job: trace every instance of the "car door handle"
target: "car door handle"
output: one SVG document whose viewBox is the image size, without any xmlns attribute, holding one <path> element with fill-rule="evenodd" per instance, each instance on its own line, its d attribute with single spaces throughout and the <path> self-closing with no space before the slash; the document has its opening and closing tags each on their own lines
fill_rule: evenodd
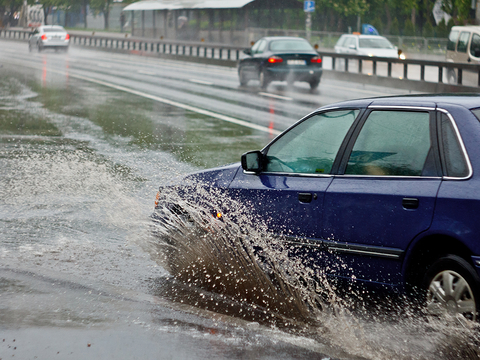
<svg viewBox="0 0 480 360">
<path fill-rule="evenodd" d="M 309 203 L 313 200 L 312 199 L 316 200 L 317 198 L 317 194 L 307 193 L 299 193 L 298 196 L 299 201 L 303 203 Z"/>
<path fill-rule="evenodd" d="M 419 206 L 419 200 L 416 198 L 403 198 L 402 202 L 402 206 L 406 209 L 417 209 Z"/>
</svg>

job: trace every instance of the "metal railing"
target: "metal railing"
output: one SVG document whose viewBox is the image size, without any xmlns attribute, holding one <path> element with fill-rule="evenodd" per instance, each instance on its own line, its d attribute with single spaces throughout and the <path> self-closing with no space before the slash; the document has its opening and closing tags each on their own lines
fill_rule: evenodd
<svg viewBox="0 0 480 360">
<path fill-rule="evenodd" d="M 477 91 L 480 86 L 480 64 L 452 63 L 453 62 L 408 59 L 387 58 L 340 54 L 332 52 L 319 51 L 319 55 L 323 58 L 323 70 L 340 75 L 349 75 L 346 79 L 352 81 L 372 82 L 373 80 L 389 81 L 390 87 L 399 84 L 415 89 L 422 84 L 449 84 L 448 91 Z M 120 51 L 155 56 L 171 56 L 193 61 L 202 61 L 234 67 L 243 54 L 243 48 L 219 44 L 209 44 L 202 42 L 185 42 L 166 40 L 159 40 L 140 38 L 125 38 L 124 35 L 111 36 L 75 34 L 71 32 L 71 43 L 75 45 L 115 51 Z M 23 40 L 28 40 L 30 36 L 30 30 L 18 30 L 0 29 L 0 38 Z M 443 89 L 436 87 L 438 92 Z"/>
<path fill-rule="evenodd" d="M 93 35 L 79 35 L 71 34 L 71 43 L 75 45 L 117 50 L 138 51 L 156 54 L 161 54 L 202 58 L 224 60 L 239 61 L 242 48 L 219 44 L 208 44 L 204 42 L 186 42 L 167 40 L 159 40 L 140 38 L 122 38 Z"/>
</svg>

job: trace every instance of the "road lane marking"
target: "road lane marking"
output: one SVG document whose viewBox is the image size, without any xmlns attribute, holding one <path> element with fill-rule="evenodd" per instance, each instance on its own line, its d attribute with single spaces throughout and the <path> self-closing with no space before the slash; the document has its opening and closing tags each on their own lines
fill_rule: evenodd
<svg viewBox="0 0 480 360">
<path fill-rule="evenodd" d="M 97 66 L 107 68 L 113 68 L 111 67 L 113 66 L 109 65 L 98 63 Z"/>
<path fill-rule="evenodd" d="M 69 77 L 75 78 L 105 86 L 149 99 L 197 113 L 218 119 L 227 122 L 239 125 L 264 132 L 275 135 L 279 134 L 282 132 L 277 130 L 238 119 L 193 106 L 170 100 L 122 86 L 113 84 L 108 82 L 70 73 Z M 63 72 L 57 71 L 55 71 L 61 73 Z"/>
<path fill-rule="evenodd" d="M 194 79 L 189 79 L 190 82 L 206 85 L 214 85 L 214 83 L 206 81 Z"/>
<path fill-rule="evenodd" d="M 274 94 L 267 93 L 263 92 L 259 92 L 259 95 L 266 97 L 274 98 L 284 100 L 291 101 L 294 99 L 292 98 L 283 96 Z"/>
<path fill-rule="evenodd" d="M 151 71 L 138 70 L 137 72 L 140 74 L 149 75 L 156 75 L 156 73 Z"/>
</svg>

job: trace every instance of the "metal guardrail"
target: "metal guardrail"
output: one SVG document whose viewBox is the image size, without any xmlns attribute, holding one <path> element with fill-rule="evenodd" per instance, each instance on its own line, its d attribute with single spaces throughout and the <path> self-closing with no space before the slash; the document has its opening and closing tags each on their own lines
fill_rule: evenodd
<svg viewBox="0 0 480 360">
<path fill-rule="evenodd" d="M 92 47 L 97 47 L 116 50 L 126 50 L 141 51 L 160 54 L 183 56 L 188 56 L 200 58 L 205 58 L 236 61 L 240 59 L 240 54 L 244 48 L 219 44 L 209 44 L 202 42 L 186 42 L 167 40 L 157 40 L 141 38 L 114 38 L 105 36 L 91 35 L 79 35 L 71 34 L 71 43 L 75 45 L 80 45 Z"/>
<path fill-rule="evenodd" d="M 362 75 L 385 80 L 397 81 L 401 79 L 403 83 L 410 82 L 412 86 L 424 83 L 436 83 L 441 84 L 445 83 L 443 76 L 454 70 L 457 83 L 448 85 L 450 91 L 473 90 L 480 89 L 480 64 L 451 63 L 453 62 L 409 59 L 403 60 L 392 58 L 373 57 L 341 54 L 331 52 L 319 51 L 319 55 L 324 59 L 324 69 L 334 71 L 335 73 L 354 74 Z M 120 34 L 114 37 L 110 36 L 77 34 L 70 32 L 72 44 L 80 46 L 99 48 L 116 51 L 139 52 L 158 56 L 162 55 L 180 57 L 195 61 L 205 60 L 230 66 L 234 66 L 242 55 L 243 48 L 218 44 L 209 44 L 202 42 L 185 42 L 166 40 L 159 40 L 140 38 L 127 38 Z M 30 30 L 20 30 L 0 29 L 0 38 L 27 40 L 30 36 Z M 477 79 L 471 84 L 464 84 L 464 73 L 473 74 Z M 428 67 L 430 74 L 433 67 L 438 75 L 432 80 L 426 80 L 426 71 Z M 415 79 L 409 75 L 409 70 L 414 67 L 419 68 L 419 76 Z M 380 63 L 386 72 L 383 76 L 378 74 Z M 366 64 L 371 68 L 371 72 L 365 73 Z M 398 77 L 398 67 L 402 67 L 403 71 Z M 327 59 L 329 60 L 331 69 L 327 67 Z M 342 66 L 337 65 L 342 61 Z"/>
</svg>

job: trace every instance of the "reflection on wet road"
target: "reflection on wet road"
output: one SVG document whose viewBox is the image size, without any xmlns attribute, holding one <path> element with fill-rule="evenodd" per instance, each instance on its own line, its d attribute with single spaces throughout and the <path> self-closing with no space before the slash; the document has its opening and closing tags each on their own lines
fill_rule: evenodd
<svg viewBox="0 0 480 360">
<path fill-rule="evenodd" d="M 378 316 L 371 316 L 356 308 L 327 310 L 314 321 L 306 322 L 257 307 L 246 301 L 205 290 L 192 283 L 181 283 L 170 277 L 151 250 L 151 213 L 158 186 L 192 171 L 237 161 L 244 151 L 263 148 L 276 134 L 318 106 L 346 98 L 379 95 L 386 90 L 350 85 L 351 94 L 346 83 L 322 83 L 317 94 L 299 85 L 292 91 L 281 85 L 271 85 L 263 95 L 256 85 L 239 88 L 235 70 L 73 49 L 69 54 L 46 53 L 29 55 L 25 43 L 0 41 L 0 246 L 0 359 L 14 358 L 131 359 L 169 358 L 176 359 L 303 359 L 360 358 L 383 359 L 431 359 L 448 348 L 454 356 L 478 343 L 469 331 L 423 320 L 396 307 Z M 244 121 L 256 126 L 247 126 L 227 119 Z"/>
</svg>

